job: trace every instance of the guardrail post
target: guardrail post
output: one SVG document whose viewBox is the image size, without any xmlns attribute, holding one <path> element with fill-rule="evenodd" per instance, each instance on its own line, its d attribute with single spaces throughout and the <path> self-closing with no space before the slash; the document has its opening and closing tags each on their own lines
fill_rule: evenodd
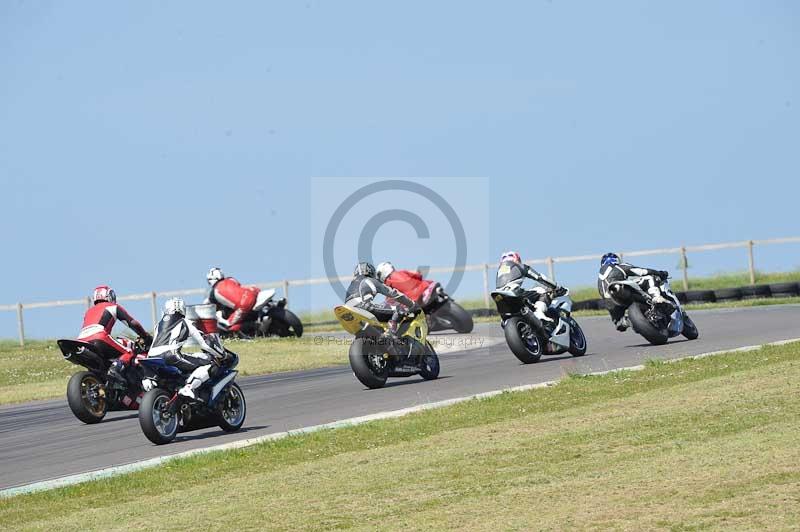
<svg viewBox="0 0 800 532">
<path fill-rule="evenodd" d="M 284 280 L 282 284 L 283 290 L 283 294 L 284 298 L 288 301 L 289 295 L 289 282 L 288 280 Z"/>
<path fill-rule="evenodd" d="M 18 332 L 19 336 L 19 342 L 21 347 L 24 347 L 25 342 L 24 327 L 23 311 L 23 307 L 22 303 L 17 303 Z"/>
<path fill-rule="evenodd" d="M 686 247 L 682 245 L 681 250 L 681 264 L 683 272 L 683 286 L 685 291 L 689 289 L 688 276 L 688 260 L 686 252 Z"/>
<path fill-rule="evenodd" d="M 490 308 L 489 276 L 488 271 L 489 273 L 489 264 L 485 263 L 483 266 L 483 274 L 484 296 L 484 305 L 486 309 Z"/>
<path fill-rule="evenodd" d="M 554 270 L 554 261 L 552 257 L 547 257 L 546 260 L 548 268 L 548 272 L 550 279 L 554 281 L 556 280 Z"/>
<path fill-rule="evenodd" d="M 158 318 L 157 313 L 157 295 L 154 290 L 151 294 L 151 312 L 153 331 L 155 331 L 156 326 Z"/>
<path fill-rule="evenodd" d="M 748 250 L 749 266 L 750 284 L 754 286 L 756 281 L 755 277 L 754 254 L 753 252 L 754 242 L 750 239 L 747 244 Z"/>
<path fill-rule="evenodd" d="M 91 308 L 93 304 L 93 302 L 91 298 L 91 296 L 86 296 L 86 298 L 87 308 Z"/>
</svg>

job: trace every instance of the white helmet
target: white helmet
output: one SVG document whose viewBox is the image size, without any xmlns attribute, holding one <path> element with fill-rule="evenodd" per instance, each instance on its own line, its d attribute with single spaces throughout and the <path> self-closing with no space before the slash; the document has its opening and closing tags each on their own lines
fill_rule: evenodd
<svg viewBox="0 0 800 532">
<path fill-rule="evenodd" d="M 379 281 L 383 282 L 395 271 L 395 267 L 390 262 L 386 261 L 381 263 L 377 266 L 377 277 Z"/>
<path fill-rule="evenodd" d="M 210 286 L 221 280 L 225 278 L 225 277 L 221 269 L 217 267 L 212 267 L 207 274 L 207 280 Z"/>
<path fill-rule="evenodd" d="M 165 302 L 165 314 L 170 315 L 175 314 L 179 314 L 185 317 L 186 309 L 184 299 L 175 297 L 170 299 Z"/>
</svg>

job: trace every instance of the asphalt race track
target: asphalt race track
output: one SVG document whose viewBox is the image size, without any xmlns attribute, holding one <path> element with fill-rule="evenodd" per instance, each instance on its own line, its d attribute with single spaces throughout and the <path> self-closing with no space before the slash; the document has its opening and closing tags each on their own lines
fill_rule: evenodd
<svg viewBox="0 0 800 532">
<path fill-rule="evenodd" d="M 0 489 L 133 462 L 140 460 L 267 434 L 482 392 L 555 379 L 569 371 L 589 372 L 637 365 L 649 358 L 671 358 L 800 337 L 800 305 L 700 311 L 690 313 L 700 330 L 700 338 L 692 342 L 677 337 L 664 346 L 650 346 L 632 332 L 618 334 L 607 317 L 579 319 L 588 339 L 587 356 L 575 359 L 569 356 L 544 357 L 540 363 L 526 366 L 519 363 L 502 341 L 502 332 L 497 323 L 477 324 L 473 336 L 491 338 L 495 345 L 442 355 L 440 380 L 425 382 L 419 378 L 391 379 L 384 389 L 371 391 L 358 384 L 348 366 L 241 379 L 248 403 L 248 416 L 242 431 L 231 435 L 215 429 L 180 434 L 175 443 L 165 446 L 154 446 L 141 433 L 136 413 L 112 413 L 100 425 L 84 425 L 72 416 L 65 399 L 0 407 Z"/>
</svg>

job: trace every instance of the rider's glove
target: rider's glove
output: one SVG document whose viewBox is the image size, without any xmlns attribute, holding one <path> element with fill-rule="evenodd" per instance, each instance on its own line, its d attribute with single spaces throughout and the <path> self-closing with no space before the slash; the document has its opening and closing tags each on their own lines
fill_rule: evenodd
<svg viewBox="0 0 800 532">
<path fill-rule="evenodd" d="M 659 294 L 652 297 L 652 301 L 657 304 L 661 304 L 669 302 L 661 295 Z"/>
<path fill-rule="evenodd" d="M 560 286 L 556 286 L 553 290 L 553 293 L 555 297 L 559 297 L 564 295 L 568 292 L 567 291 L 564 287 Z"/>
</svg>

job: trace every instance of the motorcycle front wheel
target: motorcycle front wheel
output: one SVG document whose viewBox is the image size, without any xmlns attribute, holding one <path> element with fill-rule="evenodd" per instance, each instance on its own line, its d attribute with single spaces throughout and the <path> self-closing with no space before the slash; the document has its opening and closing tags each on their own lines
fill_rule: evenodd
<svg viewBox="0 0 800 532">
<path fill-rule="evenodd" d="M 432 345 L 429 342 L 426 344 L 427 352 L 422 358 L 420 368 L 420 374 L 424 380 L 434 380 L 438 378 L 440 370 L 439 358 Z"/>
<path fill-rule="evenodd" d="M 697 327 L 688 315 L 684 313 L 683 317 L 684 323 L 684 327 L 682 332 L 683 336 L 689 340 L 696 340 L 699 336 L 699 331 Z"/>
<path fill-rule="evenodd" d="M 535 330 L 526 321 L 519 317 L 513 317 L 506 321 L 504 332 L 507 343 L 513 354 L 524 364 L 528 364 L 538 362 L 544 351 L 545 342 Z"/>
<path fill-rule="evenodd" d="M 241 428 L 245 420 L 246 414 L 246 401 L 243 392 L 237 383 L 233 383 L 228 387 L 224 397 L 220 398 L 220 403 L 218 415 L 218 425 L 224 432 L 236 432 Z"/>
<path fill-rule="evenodd" d="M 379 349 L 376 340 L 369 338 L 356 338 L 351 345 L 349 351 L 349 361 L 354 374 L 361 383 L 368 388 L 373 389 L 377 389 L 384 386 L 388 377 L 388 371 L 387 360 L 383 357 L 384 353 L 384 349 Z"/>
<path fill-rule="evenodd" d="M 568 350 L 572 356 L 577 357 L 585 355 L 587 348 L 587 342 L 584 334 L 578 323 L 573 319 L 569 317 L 571 331 L 570 334 L 570 345 Z"/>
</svg>

